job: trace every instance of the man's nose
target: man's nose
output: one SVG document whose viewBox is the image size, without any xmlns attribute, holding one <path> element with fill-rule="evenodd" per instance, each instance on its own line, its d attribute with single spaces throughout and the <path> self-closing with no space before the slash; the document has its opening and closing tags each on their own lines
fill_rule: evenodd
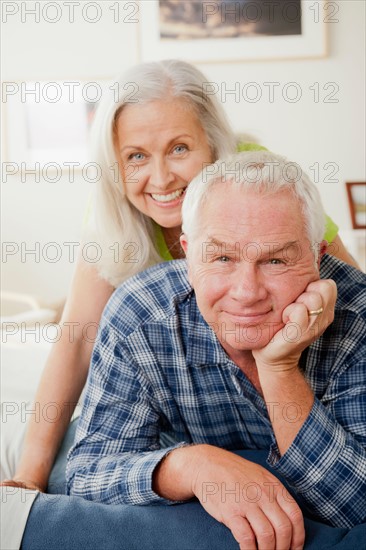
<svg viewBox="0 0 366 550">
<path fill-rule="evenodd" d="M 260 269 L 256 263 L 248 260 L 242 260 L 237 266 L 230 278 L 230 296 L 235 300 L 241 302 L 242 305 L 249 307 L 253 305 L 257 302 L 265 299 L 267 295 L 267 291 L 265 285 Z"/>
<path fill-rule="evenodd" d="M 156 188 L 161 190 L 165 190 L 168 185 L 175 179 L 172 173 L 170 168 L 169 163 L 166 159 L 162 158 L 155 158 L 152 163 L 150 177 L 150 184 Z"/>
</svg>

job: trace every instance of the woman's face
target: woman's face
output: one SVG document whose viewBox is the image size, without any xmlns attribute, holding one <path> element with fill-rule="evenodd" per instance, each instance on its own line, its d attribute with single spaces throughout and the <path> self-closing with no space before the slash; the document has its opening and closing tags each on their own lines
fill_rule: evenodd
<svg viewBox="0 0 366 550">
<path fill-rule="evenodd" d="M 181 223 L 181 207 L 185 192 L 189 183 L 207 163 L 211 163 L 213 160 L 206 136 L 194 112 L 185 102 L 179 99 L 172 99 L 167 101 L 161 100 L 152 101 L 144 104 L 129 104 L 122 111 L 117 122 L 117 153 L 126 195 L 130 202 L 140 211 L 151 218 L 163 228 L 179 227 Z"/>
</svg>

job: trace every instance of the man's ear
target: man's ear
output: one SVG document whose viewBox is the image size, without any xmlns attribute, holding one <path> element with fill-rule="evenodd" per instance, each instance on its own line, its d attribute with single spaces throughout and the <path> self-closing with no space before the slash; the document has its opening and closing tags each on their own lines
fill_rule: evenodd
<svg viewBox="0 0 366 550">
<path fill-rule="evenodd" d="M 180 243 L 185 254 L 187 257 L 188 245 L 188 241 L 186 235 L 183 233 L 180 237 Z"/>
<path fill-rule="evenodd" d="M 321 257 L 322 258 L 323 257 L 327 250 L 328 246 L 328 242 L 325 240 L 324 240 L 320 243 L 319 248 L 318 263 L 318 267 L 319 269 Z"/>
<path fill-rule="evenodd" d="M 187 258 L 188 270 L 188 280 L 192 287 L 193 287 L 192 271 L 191 270 L 190 263 L 188 260 L 188 241 L 187 236 L 183 233 L 180 237 L 180 243 L 185 254 Z"/>
</svg>

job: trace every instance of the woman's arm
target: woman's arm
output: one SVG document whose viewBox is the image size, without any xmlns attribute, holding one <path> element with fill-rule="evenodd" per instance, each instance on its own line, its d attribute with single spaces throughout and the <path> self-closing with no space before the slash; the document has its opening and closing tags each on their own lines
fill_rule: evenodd
<svg viewBox="0 0 366 550">
<path fill-rule="evenodd" d="M 327 253 L 358 269 L 361 269 L 359 265 L 353 257 L 347 250 L 338 234 L 328 246 Z"/>
<path fill-rule="evenodd" d="M 43 491 L 47 488 L 48 479 L 57 453 L 70 421 L 72 415 L 86 381 L 93 346 L 102 312 L 114 289 L 108 282 L 100 278 L 94 265 L 79 258 L 71 288 L 60 323 L 62 337 L 53 345 L 45 366 L 35 400 L 39 405 L 39 411 L 47 410 L 47 404 L 56 402 L 59 413 L 56 421 L 47 419 L 41 414 L 37 420 L 32 415 L 27 431 L 22 456 L 13 480 L 5 483 L 30 488 L 37 488 Z"/>
</svg>

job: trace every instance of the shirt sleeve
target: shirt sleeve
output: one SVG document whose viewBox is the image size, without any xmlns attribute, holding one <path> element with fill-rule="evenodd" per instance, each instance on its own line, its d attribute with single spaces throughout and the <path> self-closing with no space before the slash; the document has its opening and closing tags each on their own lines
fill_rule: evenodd
<svg viewBox="0 0 366 550">
<path fill-rule="evenodd" d="M 152 478 L 154 470 L 163 457 L 176 448 L 187 445 L 183 442 L 164 449 L 159 448 L 160 419 L 159 408 L 147 378 L 121 343 L 111 327 L 104 327 L 99 336 L 93 353 L 83 409 L 75 439 L 75 443 L 69 453 L 66 474 L 68 494 L 82 497 L 91 500 L 112 504 L 152 504 L 156 503 L 169 504 L 174 503 L 161 497 L 152 490 Z"/>
<path fill-rule="evenodd" d="M 332 383 L 328 396 L 333 392 L 333 397 L 326 405 L 316 398 L 309 415 L 287 452 L 280 456 L 276 445 L 272 446 L 268 460 L 273 469 L 284 476 L 288 482 L 305 500 L 310 510 L 326 522 L 337 527 L 351 527 L 366 520 L 366 389 L 364 383 L 365 359 L 352 366 L 344 366 L 343 373 Z"/>
</svg>

